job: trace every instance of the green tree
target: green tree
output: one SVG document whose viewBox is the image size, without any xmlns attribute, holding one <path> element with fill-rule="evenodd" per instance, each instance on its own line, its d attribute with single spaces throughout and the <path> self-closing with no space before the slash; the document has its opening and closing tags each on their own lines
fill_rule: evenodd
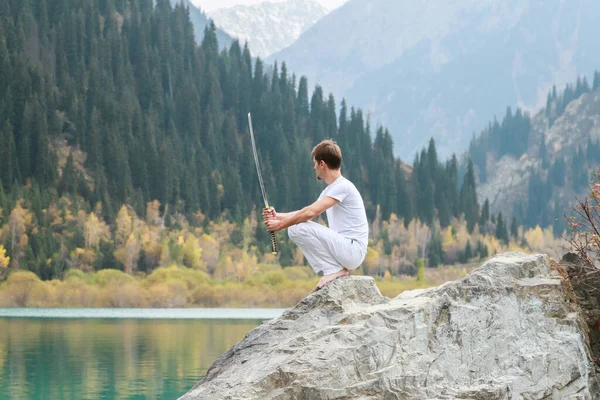
<svg viewBox="0 0 600 400">
<path fill-rule="evenodd" d="M 503 220 L 502 213 L 498 213 L 497 220 L 495 236 L 499 239 L 505 244 L 508 244 L 509 240 L 507 227 Z"/>
<path fill-rule="evenodd" d="M 475 181 L 472 159 L 469 159 L 467 168 L 460 193 L 460 210 L 465 216 L 469 232 L 472 231 L 479 218 L 479 206 L 477 201 Z"/>
</svg>

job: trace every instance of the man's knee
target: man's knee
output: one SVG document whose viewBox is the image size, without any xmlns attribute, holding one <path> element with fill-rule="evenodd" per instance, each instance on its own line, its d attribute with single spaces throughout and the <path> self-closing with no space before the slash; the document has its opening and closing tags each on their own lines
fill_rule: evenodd
<svg viewBox="0 0 600 400">
<path fill-rule="evenodd" d="M 303 226 L 307 223 L 298 223 L 300 224 L 293 225 L 289 227 L 288 228 L 288 235 L 291 240 L 295 241 L 305 235 L 305 227 Z"/>
</svg>

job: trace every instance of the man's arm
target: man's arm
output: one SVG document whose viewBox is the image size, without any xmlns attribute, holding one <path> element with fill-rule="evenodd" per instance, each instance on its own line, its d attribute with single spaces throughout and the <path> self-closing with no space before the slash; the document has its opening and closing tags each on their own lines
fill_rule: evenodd
<svg viewBox="0 0 600 400">
<path fill-rule="evenodd" d="M 278 220 L 282 220 L 287 218 L 291 218 L 295 216 L 301 210 L 296 210 L 298 211 L 294 211 L 286 213 L 277 212 L 276 215 L 276 219 Z"/>
<path fill-rule="evenodd" d="M 310 220 L 321 214 L 321 213 L 338 203 L 338 200 L 328 196 L 326 196 L 321 199 L 316 201 L 312 204 L 300 210 L 290 213 L 284 214 L 285 216 L 280 219 L 279 218 L 271 220 L 265 222 L 269 231 L 276 231 L 281 230 L 293 225 Z"/>
</svg>

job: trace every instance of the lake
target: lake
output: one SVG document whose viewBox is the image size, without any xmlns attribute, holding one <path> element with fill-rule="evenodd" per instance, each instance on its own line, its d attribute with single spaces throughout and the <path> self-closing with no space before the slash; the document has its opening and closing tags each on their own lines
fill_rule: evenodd
<svg viewBox="0 0 600 400">
<path fill-rule="evenodd" d="M 263 321 L 281 315 L 282 309 L 20 309 L 0 309 L 0 399 L 176 399 L 190 389 L 204 374 L 217 357 L 240 340 Z"/>
</svg>

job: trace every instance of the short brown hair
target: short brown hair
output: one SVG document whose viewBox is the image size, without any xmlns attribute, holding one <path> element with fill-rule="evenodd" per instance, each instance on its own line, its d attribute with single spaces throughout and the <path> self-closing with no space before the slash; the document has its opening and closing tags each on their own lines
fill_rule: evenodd
<svg viewBox="0 0 600 400">
<path fill-rule="evenodd" d="M 342 158 L 342 153 L 340 148 L 334 140 L 328 139 L 330 140 L 324 140 L 313 148 L 312 153 L 313 158 L 318 162 L 324 161 L 330 169 L 337 170 L 341 168 Z"/>
</svg>

